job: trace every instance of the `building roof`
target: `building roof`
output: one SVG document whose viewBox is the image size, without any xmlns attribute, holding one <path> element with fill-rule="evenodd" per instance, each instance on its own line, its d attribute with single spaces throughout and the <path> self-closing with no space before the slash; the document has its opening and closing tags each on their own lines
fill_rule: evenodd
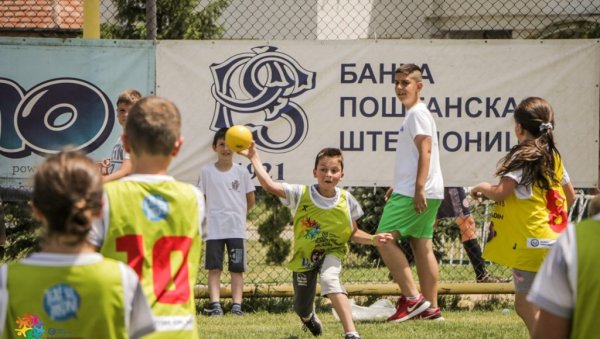
<svg viewBox="0 0 600 339">
<path fill-rule="evenodd" d="M 0 30 L 5 31 L 66 31 L 81 30 L 83 23 L 83 0 L 0 0 Z"/>
</svg>

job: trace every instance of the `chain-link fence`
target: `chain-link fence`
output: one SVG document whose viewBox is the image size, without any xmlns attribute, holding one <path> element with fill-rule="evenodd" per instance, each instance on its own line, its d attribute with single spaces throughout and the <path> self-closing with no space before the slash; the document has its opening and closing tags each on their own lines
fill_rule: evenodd
<svg viewBox="0 0 600 339">
<path fill-rule="evenodd" d="M 489 202 L 471 204 L 470 209 L 476 226 L 473 233 L 464 234 L 468 228 L 460 227 L 457 222 L 469 222 L 464 219 L 441 219 L 434 231 L 434 251 L 440 264 L 440 283 L 500 282 L 509 280 L 511 276 L 511 269 L 482 260 L 480 251 L 484 249 L 489 217 L 491 211 Z M 257 205 L 248 215 L 247 232 L 247 255 L 248 269 L 244 278 L 246 286 L 274 286 L 289 285 L 291 281 L 291 274 L 286 265 L 290 258 L 290 247 L 293 236 L 293 230 L 288 218 L 278 212 L 287 208 L 272 202 L 277 199 L 265 193 L 259 188 L 257 192 Z M 0 203 L 0 262 L 23 256 L 35 248 L 35 224 L 30 216 L 31 212 L 26 203 Z M 341 278 L 347 284 L 361 284 L 386 283 L 390 281 L 388 271 L 374 246 L 353 244 L 343 264 L 344 270 Z M 373 233 L 384 205 L 383 200 L 385 188 L 348 188 L 363 205 L 365 216 L 359 220 L 359 226 L 369 233 Z M 584 194 L 584 190 L 578 190 L 573 208 L 570 209 L 569 220 L 576 222 L 586 217 L 587 206 L 592 196 Z M 198 280 L 200 295 L 206 295 L 208 276 L 206 269 L 200 268 Z M 225 287 L 231 283 L 226 264 L 221 281 Z M 408 258 L 411 259 L 410 247 L 405 243 L 400 243 Z M 22 199 L 28 199 L 28 194 L 23 193 Z"/>
<path fill-rule="evenodd" d="M 405 0 L 311 0 L 305 1 L 279 0 L 86 0 L 99 2 L 102 36 L 106 38 L 235 39 L 282 40 L 393 39 L 425 39 L 440 38 L 463 39 L 530 38 L 583 38 L 600 36 L 600 0 L 511 0 L 505 1 L 483 0 L 427 0 L 423 1 Z M 83 29 L 84 0 L 0 0 L 0 35 L 25 36 L 63 36 L 80 37 Z"/>
<path fill-rule="evenodd" d="M 509 268 L 486 261 L 481 258 L 481 252 L 484 248 L 488 230 L 491 205 L 488 200 L 482 203 L 471 202 L 470 209 L 475 228 L 473 233 L 466 227 L 462 227 L 458 223 L 469 223 L 467 218 L 448 218 L 439 220 L 434 232 L 434 251 L 439 263 L 439 275 L 440 283 L 498 283 L 510 281 L 512 276 Z M 286 223 L 279 229 L 281 233 L 273 235 L 274 228 L 264 223 L 272 223 L 271 216 L 277 213 L 277 209 L 259 188 L 257 206 L 249 213 L 247 233 L 248 238 L 247 245 L 248 270 L 245 274 L 245 285 L 255 286 L 291 284 L 291 273 L 285 266 L 290 258 L 290 251 L 281 250 L 281 242 L 263 242 L 264 237 L 277 237 L 290 244 L 293 237 L 292 224 Z M 385 283 L 391 281 L 388 272 L 375 247 L 364 245 L 353 244 L 343 264 L 342 280 L 347 284 L 362 284 Z M 363 205 L 366 214 L 359 222 L 360 227 L 370 233 L 374 233 L 384 204 L 383 199 L 385 188 L 348 188 Z M 590 195 L 585 195 L 583 190 L 579 190 L 573 207 L 570 211 L 569 219 L 576 222 L 585 217 Z M 409 261 L 413 261 L 411 250 L 408 242 L 400 242 L 400 246 L 407 254 Z M 207 285 L 207 272 L 201 269 L 198 282 L 202 287 Z M 225 264 L 222 282 L 228 286 L 230 278 Z"/>
<path fill-rule="evenodd" d="M 484 0 L 310 0 L 306 1 L 286 0 L 95 0 L 100 2 L 101 38 L 152 39 L 248 39 L 273 40 L 398 39 L 437 39 L 600 38 L 600 0 L 508 0 L 504 1 Z M 84 6 L 83 0 L 0 0 L 0 36 L 82 37 Z M 440 264 L 440 282 L 461 282 L 510 277 L 508 268 L 485 263 L 485 276 L 479 274 L 472 259 L 474 254 L 465 250 L 467 241 L 474 238 L 478 248 L 485 246 L 486 222 L 489 212 L 486 204 L 472 206 L 476 232 L 468 236 L 461 234 L 461 229 L 453 219 L 443 220 L 436 229 L 435 248 Z M 274 213 L 273 204 L 266 203 L 265 195 L 260 195 L 257 206 L 249 215 L 248 230 L 248 271 L 245 276 L 245 284 L 289 284 L 290 274 L 285 265 L 292 235 L 291 226 L 286 222 L 277 233 L 277 243 L 262 239 L 259 229 Z M 343 280 L 348 283 L 388 282 L 388 272 L 374 249 L 367 246 L 353 246 L 346 260 Z M 380 200 L 382 188 L 371 188 L 352 189 L 369 214 L 361 223 L 367 231 L 373 232 L 377 213 L 383 205 Z M 575 218 L 582 212 L 587 201 L 584 195 L 579 197 Z M 207 284 L 207 272 L 201 268 L 199 284 Z M 228 284 L 229 276 L 224 274 L 223 283 Z"/>
</svg>

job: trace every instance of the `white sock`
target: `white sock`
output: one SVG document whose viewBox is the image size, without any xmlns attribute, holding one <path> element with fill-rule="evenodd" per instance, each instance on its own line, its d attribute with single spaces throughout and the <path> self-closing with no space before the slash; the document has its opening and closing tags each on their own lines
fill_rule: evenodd
<svg viewBox="0 0 600 339">
<path fill-rule="evenodd" d="M 313 313 L 312 313 L 306 318 L 302 317 L 300 318 L 304 321 L 306 321 L 310 320 L 313 315 Z"/>
</svg>

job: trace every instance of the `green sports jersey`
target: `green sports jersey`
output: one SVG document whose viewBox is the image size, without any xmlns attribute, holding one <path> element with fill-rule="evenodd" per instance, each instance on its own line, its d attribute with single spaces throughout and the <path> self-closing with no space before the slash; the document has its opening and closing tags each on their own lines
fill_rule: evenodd
<svg viewBox="0 0 600 339">
<path fill-rule="evenodd" d="M 600 323 L 597 319 L 598 313 L 598 300 L 600 300 L 600 270 L 598 270 L 598 257 L 600 257 L 600 246 L 597 245 L 600 241 L 600 220 L 588 219 L 581 222 L 575 226 L 577 249 L 577 291 L 575 304 L 576 306 L 573 314 L 571 338 L 595 338 L 600 332 Z"/>
<path fill-rule="evenodd" d="M 325 209 L 315 205 L 310 196 L 310 188 L 305 186 L 294 217 L 294 250 L 293 257 L 288 266 L 293 272 L 303 272 L 311 270 L 319 266 L 326 254 L 333 254 L 342 261 L 348 250 L 348 243 L 353 231 L 352 221 L 347 199 L 347 194 L 346 190 L 340 190 L 340 196 L 338 202 L 333 208 Z"/>
<path fill-rule="evenodd" d="M 109 222 L 101 252 L 105 256 L 125 262 L 136 271 L 153 314 L 158 332 L 148 338 L 198 338 L 194 298 L 194 285 L 197 277 L 201 248 L 199 233 L 199 223 L 200 217 L 198 191 L 192 185 L 172 180 L 155 181 L 132 180 L 122 180 L 105 184 L 105 191 L 109 206 Z"/>
<path fill-rule="evenodd" d="M 6 286 L 9 295 L 4 330 L 2 338 L 51 338 L 55 337 L 70 338 L 128 338 L 128 331 L 125 322 L 125 304 L 121 270 L 118 262 L 108 259 L 101 259 L 93 263 L 61 266 L 19 262 L 8 264 Z"/>
</svg>

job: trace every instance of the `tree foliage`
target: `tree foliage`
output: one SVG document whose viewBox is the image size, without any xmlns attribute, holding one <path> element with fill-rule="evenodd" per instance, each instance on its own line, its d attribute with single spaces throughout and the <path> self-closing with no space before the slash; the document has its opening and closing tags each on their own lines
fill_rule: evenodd
<svg viewBox="0 0 600 339">
<path fill-rule="evenodd" d="M 157 39 L 216 39 L 221 38 L 224 32 L 224 28 L 216 22 L 223 12 L 229 5 L 230 0 L 220 0 L 212 1 L 202 9 L 198 10 L 200 0 L 156 0 L 156 11 Z M 117 8 L 116 22 L 109 22 L 101 25 L 101 37 L 107 39 L 146 39 L 147 34 L 146 19 L 146 0 L 116 0 L 115 4 Z"/>
<path fill-rule="evenodd" d="M 268 206 L 269 214 L 265 220 L 259 223 L 258 227 L 259 241 L 262 245 L 268 247 L 266 258 L 268 264 L 280 265 L 285 261 L 290 252 L 291 246 L 291 241 L 281 238 L 281 233 L 292 220 L 290 212 L 288 208 L 282 205 L 278 198 L 271 194 L 267 193 L 262 189 L 257 189 L 257 199 L 263 201 L 265 206 Z"/>
<path fill-rule="evenodd" d="M 22 258 L 34 251 L 38 250 L 38 241 L 40 233 L 40 228 L 38 223 L 33 219 L 30 207 L 28 201 L 9 201 L 0 203 L 0 222 L 5 230 L 6 234 L 6 239 L 4 244 L 0 244 L 0 262 L 7 262 Z"/>
<path fill-rule="evenodd" d="M 584 20 L 577 20 L 573 21 L 563 21 L 554 23 L 548 26 L 539 33 L 532 36 L 532 38 L 539 39 L 589 39 L 600 38 L 600 23 Z"/>
</svg>

